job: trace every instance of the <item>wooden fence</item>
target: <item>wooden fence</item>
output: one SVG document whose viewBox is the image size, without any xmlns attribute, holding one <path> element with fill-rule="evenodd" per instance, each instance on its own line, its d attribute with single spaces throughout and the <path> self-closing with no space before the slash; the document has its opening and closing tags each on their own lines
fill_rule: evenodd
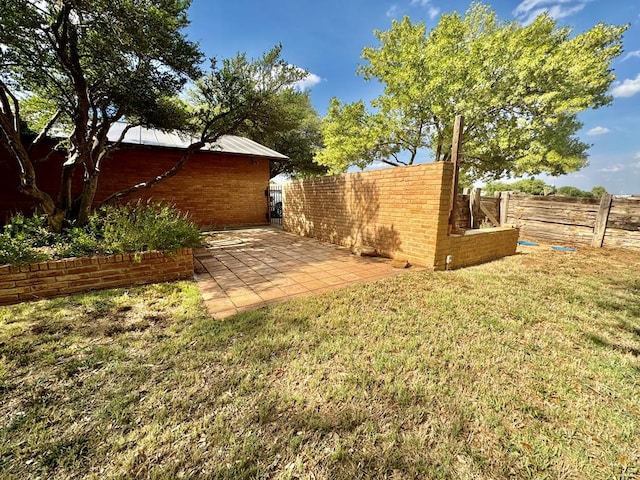
<svg viewBox="0 0 640 480">
<path fill-rule="evenodd" d="M 570 244 L 613 247 L 640 248 L 640 199 L 617 198 L 610 195 L 604 195 L 600 200 L 593 199 L 515 195 L 507 195 L 506 222 L 521 225 L 521 237 L 552 243 L 565 243 Z"/>
<path fill-rule="evenodd" d="M 499 197 L 481 197 L 482 210 L 476 207 L 474 227 L 489 220 L 487 210 L 501 223 L 513 224 L 520 227 L 520 238 L 530 240 L 567 245 L 588 245 L 596 247 L 618 247 L 640 249 L 640 197 L 622 198 L 606 195 L 599 199 L 523 195 L 502 192 Z M 457 225 L 461 228 L 471 228 L 474 205 L 473 198 L 480 194 L 473 192 L 461 196 L 457 218 Z"/>
</svg>

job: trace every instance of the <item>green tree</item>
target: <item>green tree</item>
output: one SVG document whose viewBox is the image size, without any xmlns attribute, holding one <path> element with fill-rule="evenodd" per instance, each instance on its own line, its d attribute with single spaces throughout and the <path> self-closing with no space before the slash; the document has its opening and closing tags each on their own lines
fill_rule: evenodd
<svg viewBox="0 0 640 480">
<path fill-rule="evenodd" d="M 548 195 L 555 192 L 555 187 L 546 183 L 539 179 L 530 178 L 526 179 L 522 179 L 511 183 L 500 182 L 500 181 L 489 182 L 483 189 L 486 194 L 491 195 L 495 192 L 500 191 L 509 191 L 517 193 L 522 193 L 532 195 Z"/>
<path fill-rule="evenodd" d="M 592 192 L 582 190 L 576 187 L 572 186 L 563 186 L 556 189 L 556 194 L 564 196 L 573 197 L 584 197 L 589 198 L 593 197 Z"/>
<path fill-rule="evenodd" d="M 282 111 L 282 97 L 294 91 L 295 83 L 307 76 L 307 72 L 289 64 L 281 58 L 281 46 L 277 46 L 258 59 L 249 59 L 242 52 L 232 59 L 225 59 L 220 63 L 212 59 L 211 71 L 200 77 L 189 91 L 187 105 L 183 107 L 188 114 L 182 124 L 182 129 L 193 133 L 196 139 L 186 150 L 179 161 L 168 171 L 159 176 L 111 195 L 102 203 L 107 203 L 145 188 L 149 188 L 169 177 L 176 174 L 192 154 L 207 144 L 215 142 L 220 136 L 230 134 L 245 134 L 250 131 L 274 131 L 271 123 L 277 122 L 277 117 Z"/>
<path fill-rule="evenodd" d="M 604 187 L 600 186 L 596 186 L 592 188 L 591 193 L 594 198 L 600 198 L 605 194 L 607 194 L 607 190 Z"/>
<path fill-rule="evenodd" d="M 53 229 L 60 230 L 65 222 L 85 223 L 91 212 L 102 163 L 122 141 L 128 128 L 116 142 L 109 142 L 108 133 L 114 122 L 125 120 L 131 127 L 138 125 L 167 129 L 186 128 L 198 136 L 176 165 L 159 177 L 131 188 L 127 192 L 149 187 L 176 173 L 188 157 L 208 142 L 213 142 L 221 135 L 238 131 L 248 119 L 260 117 L 268 112 L 277 92 L 303 77 L 306 73 L 283 62 L 278 46 L 256 61 L 249 61 L 243 54 L 219 64 L 213 59 L 211 72 L 201 77 L 202 54 L 196 44 L 187 40 L 182 30 L 188 25 L 187 12 L 190 0 L 14 0 L 1 2 L 0 14 L 0 145 L 8 151 L 19 172 L 20 190 L 37 201 Z M 55 128 L 58 135 L 63 127 L 67 128 L 62 146 L 66 151 L 66 159 L 62 165 L 60 191 L 56 197 L 38 188 L 34 154 L 42 140 Z M 195 86 L 202 103 L 190 108 L 175 98 L 187 81 L 199 78 Z M 73 175 L 83 175 L 83 187 L 79 196 L 72 193 Z M 40 131 L 28 132 L 25 128 L 26 119 Z M 117 192 L 110 199 L 119 198 Z"/>
<path fill-rule="evenodd" d="M 65 218 L 86 221 L 95 194 L 101 163 L 115 145 L 108 145 L 107 134 L 113 122 L 126 118 L 133 123 L 169 127 L 174 116 L 167 98 L 177 93 L 187 79 L 197 76 L 201 55 L 197 46 L 184 37 L 181 30 L 188 24 L 186 12 L 190 2 L 179 0 L 158 1 L 142 0 L 132 2 L 53 0 L 15 0 L 2 3 L 0 14 L 0 116 L 0 140 L 20 169 L 20 190 L 37 200 L 54 228 L 59 230 Z M 34 165 L 33 150 L 62 117 L 68 121 L 70 129 L 66 139 L 67 159 L 61 167 L 61 185 L 58 197 L 53 198 L 38 187 Z M 38 119 L 41 129 L 35 136 L 24 135 L 21 105 L 24 99 L 36 94 L 52 108 L 49 120 Z M 82 193 L 74 199 L 71 187 L 77 169 L 84 179 Z"/>
<path fill-rule="evenodd" d="M 240 133 L 289 157 L 289 161 L 272 161 L 271 166 L 271 177 L 281 174 L 297 177 L 304 177 L 327 174 L 328 167 L 320 165 L 314 161 L 315 154 L 322 146 L 321 120 L 317 112 L 312 105 L 308 92 L 301 92 L 288 87 L 277 94 L 273 106 L 273 110 L 269 116 L 269 121 L 260 123 L 248 122 Z"/>
<path fill-rule="evenodd" d="M 393 22 L 390 30 L 374 32 L 381 45 L 376 48 L 368 47 L 363 50 L 364 65 L 358 71 L 367 80 L 378 80 L 384 87 L 383 94 L 372 101 L 370 110 L 361 102 L 346 105 L 333 98 L 323 126 L 326 147 L 318 156 L 318 161 L 339 172 L 351 165 L 363 166 L 377 160 L 393 165 L 412 164 L 423 149 L 430 149 L 436 161 L 450 158 L 453 123 L 456 115 L 464 114 L 466 126 L 463 141 L 463 167 L 474 178 L 497 178 L 505 174 L 514 175 L 548 173 L 555 175 L 577 170 L 585 165 L 588 146 L 575 136 L 581 125 L 576 116 L 582 110 L 608 105 L 612 99 L 607 92 L 614 78 L 610 63 L 621 53 L 623 33 L 627 27 L 599 24 L 586 32 L 571 37 L 571 29 L 557 26 L 551 17 L 543 13 L 529 25 L 500 21 L 489 7 L 474 2 L 463 18 L 457 13 L 443 15 L 435 28 L 427 33 L 424 23 L 413 24 L 408 17 Z"/>
</svg>

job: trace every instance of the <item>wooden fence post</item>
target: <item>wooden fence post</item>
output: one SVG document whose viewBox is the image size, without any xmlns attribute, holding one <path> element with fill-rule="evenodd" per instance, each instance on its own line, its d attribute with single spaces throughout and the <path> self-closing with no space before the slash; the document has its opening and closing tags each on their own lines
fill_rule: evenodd
<svg viewBox="0 0 640 480">
<path fill-rule="evenodd" d="M 471 192 L 469 200 L 470 204 L 471 224 L 471 228 L 475 229 L 479 228 L 480 223 L 481 211 L 481 205 L 480 207 L 481 199 L 481 189 L 477 188 L 473 188 Z"/>
<path fill-rule="evenodd" d="M 499 215 L 500 219 L 500 225 L 505 225 L 507 222 L 508 214 L 509 200 L 509 196 L 510 196 L 509 192 L 500 192 L 500 211 Z"/>
<path fill-rule="evenodd" d="M 459 167 L 460 163 L 459 158 L 461 148 L 464 126 L 464 117 L 461 115 L 456 115 L 454 122 L 454 128 L 452 142 L 451 160 L 453 163 L 453 170 L 454 168 L 451 190 L 451 196 L 449 212 L 448 233 L 450 234 L 456 230 L 456 214 L 457 196 L 459 172 Z"/>
<path fill-rule="evenodd" d="M 601 248 L 603 244 L 604 238 L 606 231 L 607 223 L 612 203 L 613 196 L 610 194 L 602 194 L 601 200 L 595 223 L 594 227 L 594 231 L 591 243 L 592 247 Z"/>
</svg>

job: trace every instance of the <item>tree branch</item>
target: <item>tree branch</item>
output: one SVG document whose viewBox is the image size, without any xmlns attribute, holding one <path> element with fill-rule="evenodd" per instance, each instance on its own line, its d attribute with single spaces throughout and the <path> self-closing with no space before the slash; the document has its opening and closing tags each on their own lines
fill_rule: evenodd
<svg viewBox="0 0 640 480">
<path fill-rule="evenodd" d="M 62 114 L 62 110 L 58 109 L 56 112 L 36 137 L 31 143 L 27 150 L 30 154 L 48 134 L 49 131 L 58 120 Z"/>
<path fill-rule="evenodd" d="M 116 141 L 106 146 L 104 149 L 105 152 L 109 152 L 115 150 L 120 147 L 124 140 L 128 131 L 135 127 L 139 126 L 141 125 L 137 122 L 133 123 L 128 123 L 125 127 Z"/>
<path fill-rule="evenodd" d="M 173 167 L 162 174 L 146 182 L 141 183 L 112 194 L 102 201 L 100 205 L 101 206 L 114 202 L 125 196 L 144 189 L 148 189 L 160 182 L 168 178 L 176 175 L 180 170 L 184 164 L 192 155 L 203 147 L 206 142 L 199 141 L 190 145 L 177 163 Z"/>
</svg>

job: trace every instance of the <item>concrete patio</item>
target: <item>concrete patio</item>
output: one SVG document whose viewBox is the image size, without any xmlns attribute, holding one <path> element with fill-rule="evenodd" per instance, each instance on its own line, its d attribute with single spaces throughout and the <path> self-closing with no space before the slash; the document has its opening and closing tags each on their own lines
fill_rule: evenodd
<svg viewBox="0 0 640 480">
<path fill-rule="evenodd" d="M 205 247 L 194 250 L 196 278 L 206 305 L 213 318 L 221 319 L 237 313 L 294 298 L 314 295 L 342 288 L 355 283 L 375 280 L 420 269 L 414 266 L 407 269 L 393 268 L 389 259 L 354 256 L 348 249 L 313 239 L 297 236 L 272 227 L 262 227 L 239 230 L 212 232 L 208 235 Z"/>
</svg>

